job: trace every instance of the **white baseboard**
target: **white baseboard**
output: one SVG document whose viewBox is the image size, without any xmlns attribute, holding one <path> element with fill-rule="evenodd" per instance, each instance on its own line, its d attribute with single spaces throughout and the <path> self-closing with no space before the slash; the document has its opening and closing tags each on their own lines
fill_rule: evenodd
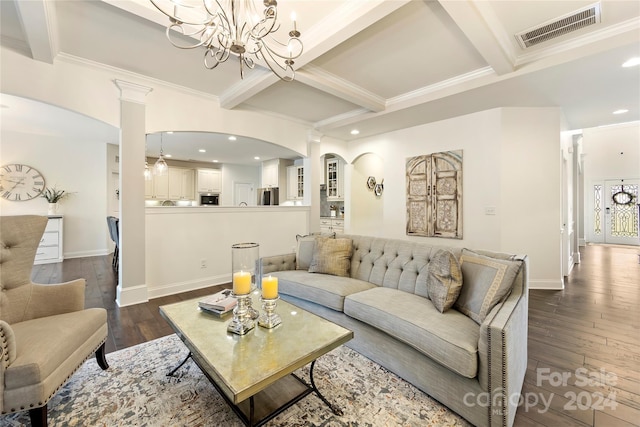
<svg viewBox="0 0 640 427">
<path fill-rule="evenodd" d="M 99 256 L 103 256 L 107 255 L 111 253 L 106 249 L 102 249 L 98 250 L 85 251 L 71 252 L 65 252 L 64 254 L 64 258 L 66 259 L 77 258 L 92 257 Z"/>
<path fill-rule="evenodd" d="M 564 289 L 564 283 L 562 279 L 558 280 L 530 280 L 529 285 L 529 289 L 552 290 L 560 290 Z"/>
<path fill-rule="evenodd" d="M 573 260 L 574 264 L 580 264 L 581 260 L 581 255 L 579 251 L 577 251 L 573 253 Z"/>
<path fill-rule="evenodd" d="M 231 282 L 231 274 L 225 274 L 223 275 L 213 276 L 202 279 L 173 283 L 151 288 L 148 291 L 149 298 L 152 299 L 161 297 L 195 290 L 203 288 L 217 285 Z"/>
<path fill-rule="evenodd" d="M 120 283 L 117 287 L 116 302 L 119 307 L 124 307 L 141 303 L 149 302 L 147 285 L 141 285 L 123 288 Z"/>
</svg>

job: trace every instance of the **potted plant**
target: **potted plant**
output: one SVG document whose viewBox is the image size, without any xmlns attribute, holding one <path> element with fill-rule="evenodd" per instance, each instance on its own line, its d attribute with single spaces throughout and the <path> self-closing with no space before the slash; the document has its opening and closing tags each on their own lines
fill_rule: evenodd
<svg viewBox="0 0 640 427">
<path fill-rule="evenodd" d="M 70 193 L 66 193 L 65 190 L 59 190 L 54 187 L 52 188 L 47 187 L 42 193 L 42 197 L 46 199 L 49 203 L 48 210 L 48 215 L 54 215 L 57 213 L 58 203 L 61 200 L 66 197 Z"/>
</svg>

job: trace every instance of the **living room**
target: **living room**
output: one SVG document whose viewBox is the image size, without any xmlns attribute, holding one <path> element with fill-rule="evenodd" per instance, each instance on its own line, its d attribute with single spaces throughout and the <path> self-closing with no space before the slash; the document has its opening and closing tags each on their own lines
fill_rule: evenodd
<svg viewBox="0 0 640 427">
<path fill-rule="evenodd" d="M 457 81 L 446 84 L 437 79 L 410 89 L 427 88 L 402 106 L 402 99 L 382 95 L 389 106 L 372 105 L 377 98 L 351 95 L 343 87 L 339 103 L 331 106 L 331 116 L 339 116 L 368 101 L 369 110 L 358 119 L 337 118 L 329 126 L 312 117 L 320 108 L 318 88 L 309 84 L 318 76 L 301 68 L 293 88 L 303 87 L 301 94 L 286 96 L 292 89 L 279 82 L 246 106 L 223 90 L 247 83 L 251 87 L 238 98 L 259 92 L 259 84 L 249 78 L 254 70 L 245 71 L 245 81 L 239 79 L 237 64 L 224 64 L 214 70 L 203 70 L 199 53 L 178 51 L 164 37 L 164 16 L 154 16 L 146 5 L 138 16 L 118 2 L 56 5 L 59 16 L 60 52 L 50 47 L 50 61 L 36 53 L 42 44 L 12 45 L 2 37 L 2 114 L 2 164 L 24 162 L 44 172 L 47 182 L 74 193 L 60 204 L 65 220 L 65 258 L 107 255 L 111 250 L 105 219 L 108 214 L 110 175 L 117 168 L 121 177 L 122 252 L 118 304 L 123 307 L 178 292 L 230 281 L 230 245 L 238 241 L 260 241 L 263 256 L 290 252 L 297 235 L 319 230 L 319 195 L 314 191 L 309 208 L 300 208 L 294 219 L 257 213 L 257 219 L 238 219 L 233 233 L 221 232 L 227 222 L 189 221 L 190 215 L 159 216 L 144 208 L 143 183 L 140 172 L 145 158 L 145 134 L 162 131 L 196 131 L 246 135 L 285 147 L 309 160 L 307 175 L 311 188 L 319 188 L 322 181 L 321 156 L 331 153 L 345 160 L 345 231 L 354 234 L 406 239 L 406 158 L 457 149 L 464 152 L 463 238 L 446 242 L 451 245 L 526 254 L 531 258 L 530 288 L 562 290 L 572 266 L 579 261 L 579 245 L 600 240 L 589 233 L 593 225 L 586 187 L 598 180 L 614 179 L 635 180 L 639 169 L 638 68 L 621 68 L 623 62 L 638 54 L 637 4 L 616 23 L 603 21 L 602 25 L 560 39 L 551 49 L 538 48 L 539 58 L 506 72 L 493 73 L 510 60 L 496 58 L 477 32 L 476 21 L 448 2 L 407 5 L 376 2 L 345 16 L 345 10 L 323 11 L 328 16 L 343 16 L 341 38 L 348 40 L 353 29 L 366 35 L 381 28 L 395 29 L 414 12 L 440 30 L 454 24 L 453 38 L 470 63 L 459 64 Z M 13 97 L 32 100 L 67 110 L 90 122 L 92 131 L 53 135 L 33 131 L 36 116 L 20 116 L 9 100 Z M 82 58 L 96 36 L 95 51 L 121 51 L 134 58 L 126 43 L 144 29 L 156 43 L 150 60 L 156 71 L 149 75 L 104 54 L 102 63 L 95 57 Z M 86 13 L 96 32 L 112 27 L 128 29 L 104 38 L 90 32 L 72 41 L 71 21 Z M 18 203 L 1 199 L 1 214 L 46 213 L 46 202 L 41 199 Z M 441 54 L 428 62 L 423 54 L 414 54 L 410 65 L 426 74 L 452 56 Z M 384 181 L 384 193 L 377 199 L 365 185 L 369 175 Z M 603 110 L 596 120 L 578 108 L 600 98 Z M 188 68 L 198 75 L 198 89 L 167 64 Z M 531 20 L 544 21 L 561 13 L 533 8 Z M 317 60 L 332 71 L 345 54 L 337 50 L 334 57 Z M 632 100 L 613 105 L 604 93 L 631 95 Z M 610 67 L 627 77 L 605 79 L 597 70 Z M 219 261 L 203 273 L 199 262 L 202 258 Z M 385 77 L 379 87 L 382 94 L 390 83 L 404 78 Z M 300 113 L 287 117 L 278 103 Z M 582 6 L 563 2 L 564 13 Z M 390 59 L 388 70 L 404 67 Z M 348 134 L 353 127 L 360 127 L 359 137 Z M 628 113 L 612 115 L 617 108 L 628 108 Z M 411 237 L 415 240 L 436 241 L 440 239 Z M 356 20 L 358 13 L 367 18 L 365 23 Z M 603 1 L 603 11 L 615 5 Z M 186 260 L 198 260 L 185 268 Z M 305 16 L 299 11 L 299 26 Z M 179 257 L 170 254 L 178 247 Z"/>
</svg>

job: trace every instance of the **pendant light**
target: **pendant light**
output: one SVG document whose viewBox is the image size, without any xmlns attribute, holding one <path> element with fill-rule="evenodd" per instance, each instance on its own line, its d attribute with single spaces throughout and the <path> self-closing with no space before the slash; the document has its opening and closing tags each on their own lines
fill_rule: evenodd
<svg viewBox="0 0 640 427">
<path fill-rule="evenodd" d="M 164 160 L 163 151 L 163 133 L 161 133 L 161 139 L 160 154 L 154 166 L 154 175 L 159 176 L 163 176 L 167 174 L 168 168 L 166 161 Z"/>
<path fill-rule="evenodd" d="M 145 158 L 144 178 L 146 182 L 152 180 L 152 173 L 147 161 L 146 157 Z"/>
<path fill-rule="evenodd" d="M 145 181 L 151 181 L 152 179 L 152 173 L 151 168 L 150 168 L 148 163 L 146 154 L 147 152 L 147 143 L 145 138 L 145 158 L 144 177 Z"/>
</svg>

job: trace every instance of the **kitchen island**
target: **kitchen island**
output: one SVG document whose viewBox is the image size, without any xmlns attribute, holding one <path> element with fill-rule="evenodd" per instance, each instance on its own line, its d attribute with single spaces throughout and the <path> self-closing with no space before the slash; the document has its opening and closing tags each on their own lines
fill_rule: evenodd
<svg viewBox="0 0 640 427">
<path fill-rule="evenodd" d="M 146 241 L 145 268 L 149 299 L 224 283 L 231 282 L 231 246 L 236 243 L 253 242 L 260 244 L 260 257 L 295 251 L 295 234 L 308 234 L 310 206 L 257 206 L 253 207 L 219 206 L 212 207 L 204 206 L 182 207 L 159 206 L 145 208 L 146 230 Z"/>
</svg>

